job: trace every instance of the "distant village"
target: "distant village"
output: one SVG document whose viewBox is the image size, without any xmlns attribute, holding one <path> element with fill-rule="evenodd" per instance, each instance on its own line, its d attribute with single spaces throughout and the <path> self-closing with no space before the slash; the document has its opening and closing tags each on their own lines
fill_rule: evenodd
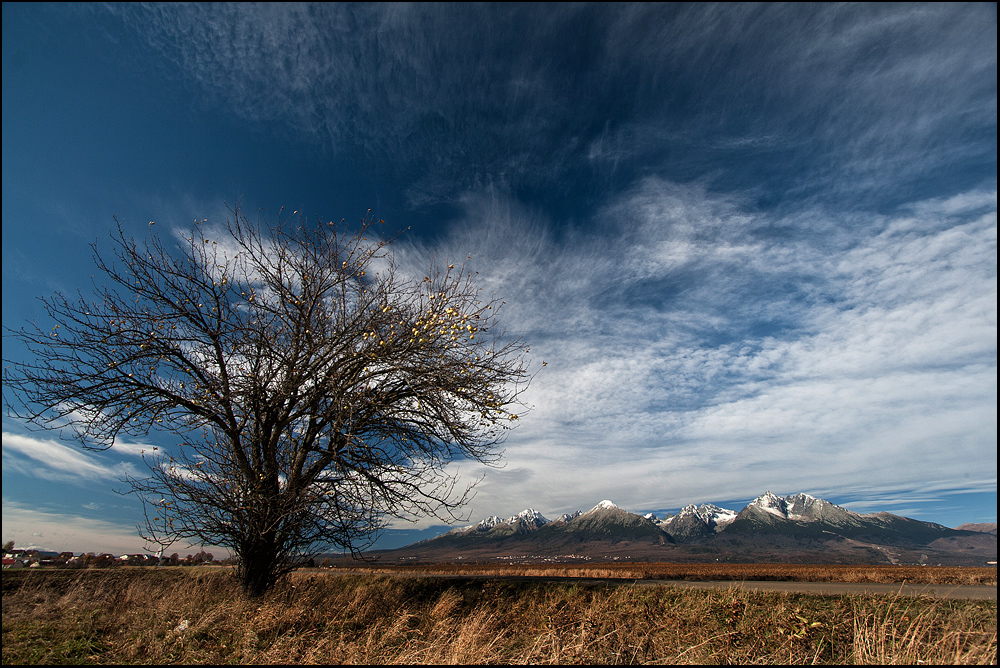
<svg viewBox="0 0 1000 668">
<path fill-rule="evenodd" d="M 15 549 L 12 541 L 3 545 L 2 569 L 36 568 L 106 568 L 118 566 L 190 566 L 212 564 L 229 564 L 229 559 L 216 561 L 212 553 L 201 551 L 181 557 L 177 552 L 170 555 L 130 554 L 115 555 L 108 553 L 96 553 L 92 552 L 77 554 L 70 552 L 58 552 L 35 549 Z"/>
</svg>

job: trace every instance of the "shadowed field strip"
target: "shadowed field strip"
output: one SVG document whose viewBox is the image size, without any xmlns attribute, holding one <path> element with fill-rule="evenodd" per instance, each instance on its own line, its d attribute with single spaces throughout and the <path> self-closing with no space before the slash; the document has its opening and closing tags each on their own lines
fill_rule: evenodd
<svg viewBox="0 0 1000 668">
<path fill-rule="evenodd" d="M 571 583 L 592 585 L 657 587 L 664 586 L 698 589 L 720 589 L 739 588 L 756 591 L 826 595 L 848 595 L 871 594 L 882 595 L 923 596 L 946 599 L 983 600 L 997 600 L 997 585 L 917 584 L 769 581 L 733 581 L 651 580 L 616 578 L 566 577 L 544 576 L 408 573 L 381 573 L 393 577 L 423 577 L 452 579 L 516 581 L 558 583 Z M 333 572 L 329 575 L 363 575 L 359 573 Z"/>
</svg>

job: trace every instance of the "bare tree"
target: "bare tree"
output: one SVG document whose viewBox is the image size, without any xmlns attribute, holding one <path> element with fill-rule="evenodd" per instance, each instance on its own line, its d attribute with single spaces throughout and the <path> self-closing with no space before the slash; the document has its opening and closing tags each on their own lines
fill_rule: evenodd
<svg viewBox="0 0 1000 668">
<path fill-rule="evenodd" d="M 149 456 L 149 477 L 127 479 L 147 508 L 141 536 L 164 547 L 180 539 L 229 547 L 237 557 L 239 578 L 246 593 L 259 596 L 304 557 L 332 546 L 357 552 L 370 544 L 390 518 L 450 513 L 468 499 L 471 486 L 459 486 L 444 468 L 458 458 L 493 464 L 529 380 L 522 341 L 507 337 L 497 326 L 498 299 L 482 297 L 465 266 L 432 266 L 422 279 L 403 276 L 394 263 L 389 242 L 373 236 L 375 221 L 368 216 L 355 234 L 342 224 L 293 225 L 289 219 L 273 228 L 247 220 L 237 206 L 220 239 L 199 223 L 174 246 L 153 234 L 142 244 L 126 236 L 120 224 L 113 236 L 114 260 L 93 252 L 106 284 L 95 286 L 95 297 L 70 300 L 59 294 L 42 300 L 55 325 L 51 330 L 31 324 L 9 333 L 28 347 L 30 361 L 5 361 L 4 381 L 17 400 L 6 400 L 8 413 L 37 426 L 69 430 L 86 448 L 108 448 L 119 438 L 164 430 L 177 436 L 177 445 Z"/>
</svg>

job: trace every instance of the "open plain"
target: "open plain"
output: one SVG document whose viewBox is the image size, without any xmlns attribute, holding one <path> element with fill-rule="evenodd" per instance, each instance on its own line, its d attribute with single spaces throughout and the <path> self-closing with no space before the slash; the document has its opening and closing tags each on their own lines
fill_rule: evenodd
<svg viewBox="0 0 1000 668">
<path fill-rule="evenodd" d="M 321 569 L 296 572 L 260 599 L 246 598 L 228 572 L 217 568 L 125 568 L 112 570 L 3 572 L 3 663 L 826 663 L 847 664 L 902 663 L 996 664 L 997 600 L 961 600 L 893 594 L 821 595 L 757 591 L 737 586 L 704 589 L 693 572 L 680 587 L 617 569 L 619 576 L 593 582 L 596 573 L 530 575 L 451 572 L 447 578 L 412 572 L 408 576 Z M 923 568 L 925 579 L 952 580 L 956 575 Z M 776 569 L 770 583 L 791 585 L 795 581 Z M 988 579 L 989 568 L 965 581 Z"/>
</svg>

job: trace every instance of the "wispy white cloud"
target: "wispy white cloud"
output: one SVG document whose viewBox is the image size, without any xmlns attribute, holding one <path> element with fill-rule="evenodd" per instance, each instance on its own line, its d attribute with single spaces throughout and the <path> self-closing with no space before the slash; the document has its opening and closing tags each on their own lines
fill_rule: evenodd
<svg viewBox="0 0 1000 668">
<path fill-rule="evenodd" d="M 130 463 L 112 463 L 108 457 L 92 453 L 85 453 L 79 448 L 49 439 L 41 439 L 5 431 L 1 434 L 5 468 L 9 466 L 16 468 L 20 471 L 38 477 L 55 480 L 71 481 L 98 480 L 118 480 L 126 475 L 137 476 L 138 470 Z M 141 450 L 144 446 L 124 445 L 116 448 L 133 455 L 136 447 Z M 26 457 L 31 461 L 25 461 L 22 457 Z"/>
<path fill-rule="evenodd" d="M 669 17 L 659 7 L 635 5 L 616 12 L 608 23 L 607 57 L 615 70 L 634 69 L 666 91 L 659 102 L 621 128 L 619 145 L 635 144 L 636 127 L 648 127 L 655 146 L 657 133 L 669 126 L 671 136 L 662 145 L 702 147 L 716 143 L 720 136 L 753 140 L 747 148 L 781 150 L 775 160 L 804 159 L 811 165 L 799 177 L 823 182 L 822 188 L 847 192 L 880 187 L 926 173 L 932 164 L 959 164 L 968 159 L 989 159 L 990 140 L 982 141 L 996 125 L 996 50 L 987 46 L 996 41 L 995 8 L 987 5 L 956 8 L 939 5 L 829 5 L 818 7 L 783 5 L 688 7 Z M 677 102 L 666 90 L 679 86 L 699 109 L 675 123 L 663 123 L 669 110 Z M 702 78 L 703 86 L 690 85 L 688 74 Z M 671 150 L 670 160 L 686 159 Z"/>
<path fill-rule="evenodd" d="M 755 496 L 765 489 L 822 490 L 879 497 L 914 489 L 990 491 L 996 484 L 996 194 L 977 190 L 943 201 L 921 201 L 893 216 L 869 215 L 856 243 L 844 244 L 835 224 L 813 227 L 813 234 L 773 238 L 754 236 L 757 228 L 795 224 L 744 212 L 738 203 L 694 189 L 646 181 L 603 214 L 624 223 L 601 234 L 567 231 L 558 243 L 530 210 L 489 193 L 487 205 L 469 205 L 466 216 L 477 216 L 487 231 L 479 240 L 465 217 L 445 247 L 472 253 L 486 284 L 508 298 L 510 329 L 527 334 L 535 361 L 547 360 L 527 395 L 534 407 L 506 446 L 507 469 L 489 472 L 473 505 L 483 513 L 515 513 L 526 503 L 555 514 L 587 504 L 581 491 L 634 508 L 674 507 L 690 502 Z M 665 308 L 650 295 L 629 295 L 625 288 L 656 280 L 688 268 L 684 291 Z M 797 295 L 770 289 L 769 282 L 795 280 L 811 286 Z M 610 286 L 612 298 L 595 300 L 602 284 Z M 770 325 L 778 313 L 785 319 L 780 328 Z M 760 334 L 747 324 L 757 318 Z"/>
<path fill-rule="evenodd" d="M 990 143 L 982 138 L 996 123 L 996 48 L 995 9 L 985 5 L 962 6 L 702 6 L 675 8 L 651 5 L 513 7 L 390 5 L 177 5 L 131 6 L 114 9 L 168 62 L 176 63 L 202 96 L 254 121 L 275 122 L 339 146 L 359 145 L 408 174 L 412 203 L 443 199 L 470 188 L 559 182 L 584 164 L 647 166 L 729 174 L 723 155 L 776 152 L 768 168 L 807 189 L 852 192 L 926 174 L 931 167 L 990 158 Z"/>
</svg>

